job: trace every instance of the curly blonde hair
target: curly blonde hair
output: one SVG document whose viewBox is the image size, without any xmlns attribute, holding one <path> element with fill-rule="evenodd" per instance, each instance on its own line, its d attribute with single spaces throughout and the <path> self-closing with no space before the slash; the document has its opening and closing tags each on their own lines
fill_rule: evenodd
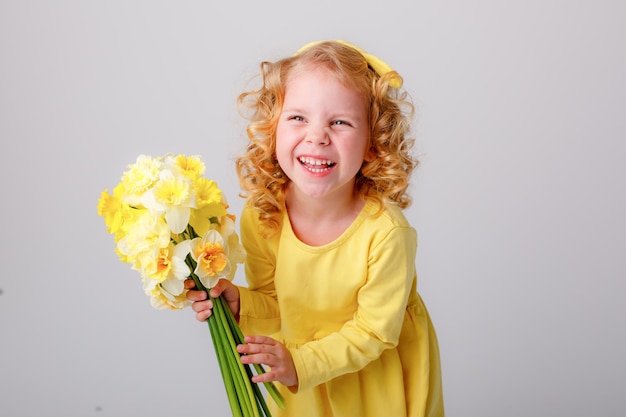
<svg viewBox="0 0 626 417">
<path fill-rule="evenodd" d="M 276 129 L 283 105 L 286 84 L 294 75 L 312 68 L 324 67 L 342 83 L 365 97 L 369 111 L 369 151 L 373 157 L 369 162 L 365 161 L 356 177 L 355 186 L 358 193 L 364 197 L 375 199 L 382 213 L 384 204 L 392 202 L 404 209 L 410 205 L 411 199 L 407 192 L 410 177 L 418 162 L 410 153 L 414 145 L 414 139 L 408 137 L 411 121 L 414 114 L 414 106 L 409 100 L 406 92 L 390 87 L 389 83 L 394 78 L 402 80 L 394 70 L 381 77 L 369 67 L 363 55 L 352 47 L 333 41 L 319 43 L 293 56 L 274 62 L 262 62 L 260 66 L 262 85 L 259 89 L 242 93 L 237 101 L 241 114 L 248 110 L 247 117 L 249 121 L 246 131 L 250 141 L 244 154 L 235 160 L 243 197 L 260 213 L 260 219 L 264 227 L 263 234 L 270 237 L 279 229 L 284 208 L 284 191 L 289 179 L 281 169 L 275 157 L 276 141 Z"/>
</svg>

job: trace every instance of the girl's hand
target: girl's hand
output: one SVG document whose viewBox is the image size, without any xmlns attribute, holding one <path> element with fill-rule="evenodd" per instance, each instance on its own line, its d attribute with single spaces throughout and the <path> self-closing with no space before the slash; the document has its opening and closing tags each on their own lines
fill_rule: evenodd
<svg viewBox="0 0 626 417">
<path fill-rule="evenodd" d="M 298 379 L 292 357 L 288 349 L 281 343 L 270 337 L 260 336 L 246 336 L 245 339 L 246 344 L 237 345 L 237 352 L 244 354 L 241 358 L 242 363 L 247 364 L 260 364 L 269 366 L 271 369 L 260 375 L 255 375 L 251 380 L 256 383 L 263 382 L 277 381 L 288 387 L 298 385 Z"/>
<path fill-rule="evenodd" d="M 212 314 L 213 303 L 209 298 L 206 291 L 196 290 L 195 284 L 192 279 L 185 280 L 185 288 L 189 290 L 186 295 L 189 300 L 193 301 L 192 308 L 196 315 L 197 321 L 206 321 Z M 239 315 L 240 297 L 238 288 L 228 280 L 224 279 L 220 279 L 216 285 L 210 290 L 211 296 L 215 298 L 222 295 L 236 319 L 238 319 Z"/>
</svg>

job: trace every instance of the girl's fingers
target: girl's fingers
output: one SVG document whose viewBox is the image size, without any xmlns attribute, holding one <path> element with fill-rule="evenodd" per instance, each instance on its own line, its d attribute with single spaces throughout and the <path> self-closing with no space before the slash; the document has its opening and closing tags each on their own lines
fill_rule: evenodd
<svg viewBox="0 0 626 417">
<path fill-rule="evenodd" d="M 198 301 L 203 301 L 207 299 L 208 297 L 206 292 L 205 291 L 193 290 L 189 290 L 186 295 L 187 299 L 197 302 Z"/>
<path fill-rule="evenodd" d="M 272 338 L 261 336 L 246 336 L 245 339 L 246 343 L 237 346 L 237 351 L 245 356 L 241 357 L 242 362 L 248 364 L 252 363 L 263 364 L 272 367 L 282 364 L 283 358 L 283 353 L 282 346 Z"/>
<path fill-rule="evenodd" d="M 280 352 L 276 349 L 274 345 L 263 344 L 255 343 L 248 343 L 244 344 L 237 345 L 237 351 L 242 354 L 248 356 L 250 360 L 255 360 L 254 364 L 255 363 L 261 363 L 271 365 L 269 356 L 278 356 Z M 254 355 L 254 359 L 250 357 Z"/>
<path fill-rule="evenodd" d="M 290 354 L 287 348 L 281 343 L 270 337 L 262 336 L 246 336 L 244 340 L 246 343 L 237 346 L 237 352 L 242 353 L 241 360 L 243 364 L 259 364 L 269 366 L 269 370 L 252 378 L 252 382 L 263 382 L 278 381 L 287 386 L 297 385 L 298 381 L 297 374 Z"/>
<path fill-rule="evenodd" d="M 254 335 L 250 335 L 252 336 L 245 336 L 244 340 L 245 340 L 246 343 L 251 344 L 256 344 L 275 345 L 279 343 L 274 339 L 270 337 L 266 336 Z"/>
<path fill-rule="evenodd" d="M 213 309 L 213 304 L 211 300 L 207 300 L 203 301 L 197 301 L 192 304 L 192 308 L 194 312 L 199 313 L 203 311 L 209 310 L 209 311 Z"/>
<path fill-rule="evenodd" d="M 213 303 L 209 298 L 206 291 L 196 290 L 196 287 L 194 281 L 190 279 L 184 280 L 184 287 L 188 290 L 186 294 L 187 299 L 193 302 L 191 306 L 193 311 L 196 312 L 196 319 L 199 321 L 206 321 L 212 314 Z"/>
<path fill-rule="evenodd" d="M 204 302 L 197 302 L 192 304 L 192 308 L 196 313 L 196 319 L 199 321 L 206 321 L 212 314 L 212 304 L 210 300 Z"/>
</svg>

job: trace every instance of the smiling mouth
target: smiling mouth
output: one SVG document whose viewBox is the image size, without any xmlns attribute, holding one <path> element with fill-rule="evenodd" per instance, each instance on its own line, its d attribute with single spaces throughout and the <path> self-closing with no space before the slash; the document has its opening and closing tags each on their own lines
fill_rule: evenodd
<svg viewBox="0 0 626 417">
<path fill-rule="evenodd" d="M 311 172 L 318 173 L 326 171 L 330 169 L 336 165 L 336 163 L 329 160 L 317 159 L 309 157 L 300 157 L 298 159 L 301 165 Z"/>
</svg>

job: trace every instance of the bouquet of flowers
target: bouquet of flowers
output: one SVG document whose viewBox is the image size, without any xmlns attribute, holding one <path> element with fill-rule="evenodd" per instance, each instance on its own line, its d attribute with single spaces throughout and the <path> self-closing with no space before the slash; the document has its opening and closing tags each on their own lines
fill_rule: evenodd
<svg viewBox="0 0 626 417">
<path fill-rule="evenodd" d="M 105 189 L 98 202 L 98 214 L 104 218 L 108 232 L 114 235 L 117 253 L 122 262 L 128 263 L 140 274 L 145 292 L 155 309 L 183 309 L 192 303 L 186 298 L 185 279 L 192 278 L 198 289 L 209 291 L 221 278 L 233 280 L 238 265 L 244 262 L 245 252 L 235 231 L 235 217 L 229 213 L 225 197 L 215 182 L 204 177 L 205 166 L 200 157 L 168 154 L 161 157 L 141 155 L 128 168 L 111 194 Z M 250 366 L 241 363 L 235 345 L 244 343 L 243 336 L 235 319 L 222 297 L 212 298 L 214 304 L 213 315 L 207 320 L 233 416 L 249 417 L 271 416 L 259 387 L 250 380 L 253 372 Z M 264 383 L 268 392 L 280 407 L 284 407 L 283 399 L 272 383 Z M 254 365 L 255 373 L 263 373 L 264 369 L 259 365 Z"/>
</svg>

